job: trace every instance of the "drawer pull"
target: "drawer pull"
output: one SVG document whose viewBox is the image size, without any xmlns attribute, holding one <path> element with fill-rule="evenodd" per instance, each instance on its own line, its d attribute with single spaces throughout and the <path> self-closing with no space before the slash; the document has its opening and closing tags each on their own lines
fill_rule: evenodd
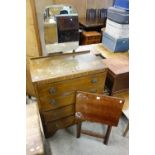
<svg viewBox="0 0 155 155">
<path fill-rule="evenodd" d="M 58 104 L 56 100 L 52 99 L 50 100 L 50 104 L 55 105 L 57 105 Z"/>
<path fill-rule="evenodd" d="M 97 79 L 93 79 L 92 78 L 91 83 L 95 84 L 93 83 L 97 83 Z"/>
<path fill-rule="evenodd" d="M 49 89 L 49 91 L 51 94 L 55 94 L 56 93 L 56 89 L 53 87 Z"/>
</svg>

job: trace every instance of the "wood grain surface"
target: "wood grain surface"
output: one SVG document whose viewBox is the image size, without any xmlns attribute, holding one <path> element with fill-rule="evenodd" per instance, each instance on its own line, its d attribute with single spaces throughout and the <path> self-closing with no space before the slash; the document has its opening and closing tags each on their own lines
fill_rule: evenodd
<svg viewBox="0 0 155 155">
<path fill-rule="evenodd" d="M 80 119 L 89 121 L 103 123 L 107 124 L 111 126 L 117 126 L 118 124 L 119 118 L 120 118 L 124 102 L 124 99 L 121 98 L 105 96 L 100 94 L 95 94 L 78 91 L 76 97 L 76 103 L 75 107 L 76 111 L 76 118 L 78 118 L 78 113 Z"/>
</svg>

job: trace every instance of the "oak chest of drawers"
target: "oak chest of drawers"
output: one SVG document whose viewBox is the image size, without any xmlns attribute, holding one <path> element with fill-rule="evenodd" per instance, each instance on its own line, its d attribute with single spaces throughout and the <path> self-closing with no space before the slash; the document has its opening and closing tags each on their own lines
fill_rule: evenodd
<svg viewBox="0 0 155 155">
<path fill-rule="evenodd" d="M 58 129 L 67 127 L 76 123 L 74 118 L 75 112 L 74 107 L 75 109 L 75 96 L 76 90 L 98 93 L 102 93 L 104 89 L 105 82 L 107 71 L 107 67 L 103 63 L 101 59 L 89 53 L 84 53 L 82 54 L 68 54 L 57 56 L 53 56 L 33 58 L 30 61 L 30 68 L 32 81 L 34 85 L 37 96 L 39 110 L 43 126 L 45 137 L 49 137 L 53 135 Z"/>
</svg>

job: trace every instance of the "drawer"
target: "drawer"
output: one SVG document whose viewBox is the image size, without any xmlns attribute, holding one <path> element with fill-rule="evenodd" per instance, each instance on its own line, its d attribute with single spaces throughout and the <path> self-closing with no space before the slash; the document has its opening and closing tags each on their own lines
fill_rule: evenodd
<svg viewBox="0 0 155 155">
<path fill-rule="evenodd" d="M 53 98 L 49 96 L 45 96 L 47 97 L 41 96 L 39 99 L 40 103 L 39 104 L 39 109 L 42 111 L 47 111 L 63 107 L 69 105 L 74 104 L 75 102 L 75 92 L 77 91 L 74 91 L 70 92 L 66 92 L 66 95 L 64 96 L 59 96 L 54 98 L 53 96 Z M 75 90 L 90 92 L 93 93 L 102 93 L 104 89 L 103 88 L 103 84 L 97 84 L 93 86 L 89 86 L 85 87 L 83 85 L 80 89 L 80 87 Z"/>
<path fill-rule="evenodd" d="M 52 122 L 50 121 L 58 120 L 58 119 L 73 115 L 74 115 L 75 111 L 75 109 L 74 105 L 68 105 L 70 106 L 66 106 L 62 108 L 57 109 L 47 112 L 42 112 L 41 115 L 45 123 Z"/>
<path fill-rule="evenodd" d="M 45 126 L 45 131 L 46 137 L 50 137 L 48 136 L 53 135 L 54 132 L 59 129 L 68 127 L 69 126 L 75 124 L 75 119 L 74 115 L 63 119 L 62 119 L 49 123 L 48 122 Z"/>
<path fill-rule="evenodd" d="M 69 92 L 70 94 L 66 96 L 63 96 L 55 98 L 41 96 L 39 99 L 40 103 L 39 104 L 39 109 L 42 111 L 47 111 L 63 107 L 69 105 L 73 104 L 75 101 L 75 92 Z"/>
<path fill-rule="evenodd" d="M 87 87 L 95 86 L 100 86 L 100 85 L 104 86 L 105 79 L 106 77 L 106 72 L 107 74 L 106 70 L 105 72 L 93 75 L 86 76 L 78 78 L 70 79 L 72 80 L 67 80 L 55 83 L 52 83 L 44 85 L 43 84 L 38 86 L 37 89 L 39 97 L 43 96 L 46 97 L 51 97 L 66 96 L 67 93 L 73 91 L 81 89 L 81 90 Z"/>
</svg>

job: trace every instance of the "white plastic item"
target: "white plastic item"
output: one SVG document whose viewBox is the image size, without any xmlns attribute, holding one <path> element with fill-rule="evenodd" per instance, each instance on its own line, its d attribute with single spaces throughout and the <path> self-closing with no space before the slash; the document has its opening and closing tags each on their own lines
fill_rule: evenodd
<svg viewBox="0 0 155 155">
<path fill-rule="evenodd" d="M 105 32 L 112 36 L 112 37 L 120 39 L 118 38 L 128 38 L 129 36 L 129 24 L 120 24 L 112 21 L 108 19 L 107 19 Z"/>
</svg>

